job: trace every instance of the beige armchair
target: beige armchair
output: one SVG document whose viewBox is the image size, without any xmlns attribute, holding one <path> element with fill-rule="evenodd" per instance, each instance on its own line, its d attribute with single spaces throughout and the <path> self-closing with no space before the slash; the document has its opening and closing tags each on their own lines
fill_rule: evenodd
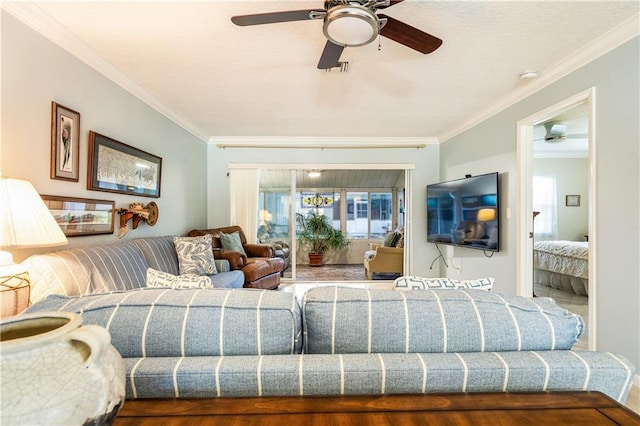
<svg viewBox="0 0 640 426">
<path fill-rule="evenodd" d="M 368 280 L 373 280 L 373 273 L 396 273 L 403 274 L 404 250 L 402 247 L 386 247 L 381 244 L 372 243 L 371 248 L 374 252 L 372 257 L 366 255 L 364 261 L 365 273 Z"/>
</svg>

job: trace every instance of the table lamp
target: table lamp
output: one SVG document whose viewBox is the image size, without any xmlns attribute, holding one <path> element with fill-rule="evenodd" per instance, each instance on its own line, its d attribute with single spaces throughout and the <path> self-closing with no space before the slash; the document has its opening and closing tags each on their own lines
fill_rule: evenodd
<svg viewBox="0 0 640 426">
<path fill-rule="evenodd" d="M 25 248 L 55 246 L 65 244 L 67 240 L 61 229 L 31 183 L 25 180 L 5 177 L 0 177 L 0 317 L 15 315 L 27 308 L 29 302 L 30 284 L 28 272 L 23 266 L 14 263 L 12 254 L 4 249 L 9 248 Z"/>
</svg>

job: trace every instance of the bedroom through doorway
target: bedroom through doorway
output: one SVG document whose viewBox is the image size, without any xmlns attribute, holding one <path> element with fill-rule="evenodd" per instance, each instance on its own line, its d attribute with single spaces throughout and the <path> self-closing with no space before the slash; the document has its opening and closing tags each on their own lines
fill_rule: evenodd
<svg viewBox="0 0 640 426">
<path fill-rule="evenodd" d="M 553 298 L 561 306 L 583 317 L 585 321 L 585 332 L 576 347 L 582 349 L 595 349 L 595 239 L 595 211 L 592 200 L 595 200 L 595 159 L 593 123 L 594 117 L 593 88 L 517 122 L 518 124 L 518 160 L 522 197 L 518 200 L 521 211 L 518 216 L 519 226 L 529 232 L 518 237 L 519 257 L 519 276 L 522 283 L 519 287 L 519 294 Z"/>
</svg>

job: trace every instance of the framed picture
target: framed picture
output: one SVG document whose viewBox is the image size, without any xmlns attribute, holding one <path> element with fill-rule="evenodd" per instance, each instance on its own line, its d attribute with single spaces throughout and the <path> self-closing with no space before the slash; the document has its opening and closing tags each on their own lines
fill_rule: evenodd
<svg viewBox="0 0 640 426">
<path fill-rule="evenodd" d="M 580 195 L 566 195 L 566 206 L 580 206 Z"/>
<path fill-rule="evenodd" d="M 77 112 L 52 101 L 51 151 L 51 160 L 50 175 L 51 179 L 56 179 L 79 182 L 79 149 L 80 127 L 80 114 Z"/>
<path fill-rule="evenodd" d="M 112 234 L 114 230 L 114 219 L 115 201 L 101 200 L 67 197 L 61 196 L 41 195 L 41 197 L 49 209 L 65 235 L 69 237 L 100 234 Z"/>
<path fill-rule="evenodd" d="M 100 134 L 89 131 L 89 159 L 87 181 L 87 189 L 156 198 L 160 197 L 162 159 L 156 156 Z"/>
</svg>

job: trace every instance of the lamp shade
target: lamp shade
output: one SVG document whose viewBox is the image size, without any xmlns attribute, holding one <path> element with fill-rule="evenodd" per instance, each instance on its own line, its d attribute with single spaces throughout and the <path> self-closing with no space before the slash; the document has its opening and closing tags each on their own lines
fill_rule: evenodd
<svg viewBox="0 0 640 426">
<path fill-rule="evenodd" d="M 496 219 L 496 210 L 493 208 L 483 208 L 485 209 L 480 209 L 477 214 L 477 220 L 481 222 L 487 222 L 492 221 Z"/>
<path fill-rule="evenodd" d="M 19 248 L 52 246 L 65 244 L 67 239 L 51 213 L 31 183 L 25 180 L 5 177 L 0 177 L 0 248 L 8 247 Z"/>
</svg>

